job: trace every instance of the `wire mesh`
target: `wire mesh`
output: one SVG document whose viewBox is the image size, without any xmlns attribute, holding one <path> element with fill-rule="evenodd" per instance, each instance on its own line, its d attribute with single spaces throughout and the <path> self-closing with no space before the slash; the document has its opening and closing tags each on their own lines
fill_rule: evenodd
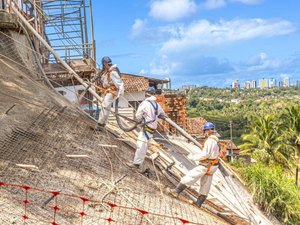
<svg viewBox="0 0 300 225">
<path fill-rule="evenodd" d="M 0 224 L 143 224 L 225 224 L 210 214 L 186 203 L 162 194 L 158 187 L 171 185 L 161 173 L 153 174 L 156 169 L 152 163 L 147 161 L 144 166 L 150 169 L 151 173 L 148 177 L 132 171 L 126 167 L 125 162 L 133 158 L 134 150 L 108 132 L 96 132 L 90 127 L 94 127 L 94 121 L 83 115 L 76 107 L 67 103 L 35 80 L 40 72 L 37 67 L 31 67 L 30 62 L 34 62 L 32 52 L 23 48 L 19 50 L 20 45 L 15 43 L 0 31 L 0 84 L 1 112 L 5 112 L 12 104 L 17 106 L 8 114 L 4 113 L 0 117 L 3 128 L 0 133 L 0 215 Z M 12 36 L 11 31 L 5 33 Z"/>
</svg>

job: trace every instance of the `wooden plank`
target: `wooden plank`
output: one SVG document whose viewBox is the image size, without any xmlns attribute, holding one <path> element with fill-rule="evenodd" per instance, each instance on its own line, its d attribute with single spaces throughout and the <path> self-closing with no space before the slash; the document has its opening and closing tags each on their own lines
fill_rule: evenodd
<svg viewBox="0 0 300 225">
<path fill-rule="evenodd" d="M 86 155 L 77 155 L 73 154 L 69 154 L 67 155 L 66 156 L 66 157 L 71 158 L 87 158 L 90 156 Z"/>
<path fill-rule="evenodd" d="M 16 166 L 27 169 L 31 169 L 38 170 L 38 167 L 34 165 L 26 164 L 16 164 Z"/>
</svg>

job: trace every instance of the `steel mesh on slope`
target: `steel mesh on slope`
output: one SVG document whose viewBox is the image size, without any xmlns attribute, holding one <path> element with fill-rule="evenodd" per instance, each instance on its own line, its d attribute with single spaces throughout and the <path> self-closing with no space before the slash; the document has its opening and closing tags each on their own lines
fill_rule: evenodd
<svg viewBox="0 0 300 225">
<path fill-rule="evenodd" d="M 14 132 L 14 130 L 21 130 L 21 128 L 13 129 L 12 136 L 18 140 L 18 144 L 14 146 L 1 145 L 1 154 L 4 150 L 6 154 L 9 146 L 11 155 L 16 155 L 15 152 L 22 152 L 27 154 L 21 154 L 8 163 L 1 174 L 1 180 L 6 184 L 11 184 L 8 182 L 20 182 L 24 185 L 29 185 L 43 188 L 57 192 L 67 192 L 73 194 L 84 193 L 87 198 L 93 198 L 97 196 L 122 207 L 114 211 L 114 214 L 119 221 L 128 221 L 128 224 L 138 224 L 137 221 L 144 221 L 140 224 L 147 224 L 142 217 L 143 214 L 133 208 L 138 207 L 148 212 L 152 210 L 150 218 L 151 221 L 156 221 L 154 224 L 167 224 L 169 220 L 174 220 L 174 218 L 198 218 L 200 224 L 206 224 L 207 218 L 203 215 L 198 215 L 192 210 L 185 212 L 180 208 L 177 201 L 167 197 L 166 203 L 163 201 L 158 189 L 145 178 L 139 174 L 134 173 L 129 170 L 115 157 L 116 151 L 111 148 L 99 147 L 99 134 L 95 134 L 89 127 L 90 125 L 81 120 L 76 116 L 64 115 L 59 108 L 55 109 L 52 108 L 47 111 L 43 111 L 38 115 L 37 119 L 21 132 Z M 45 216 L 45 209 L 39 208 L 46 200 L 50 198 L 49 194 L 30 192 L 30 202 L 39 202 L 31 207 L 34 215 Z M 128 149 L 116 140 L 112 141 L 110 135 L 103 133 L 101 136 L 101 144 L 109 145 L 113 144 L 119 146 L 118 152 L 124 160 L 129 160 L 134 154 L 128 154 Z M 76 221 L 82 205 L 77 197 L 70 198 L 63 196 L 61 202 L 66 202 L 69 207 L 73 208 L 73 212 L 76 216 L 66 216 L 71 220 L 65 224 L 77 222 Z M 20 202 L 27 200 L 19 197 L 24 195 L 22 188 L 17 188 L 14 185 L 12 190 L 7 191 L 16 199 Z M 23 169 L 20 174 L 20 168 L 14 163 L 29 165 L 34 165 L 38 167 L 37 171 L 29 172 Z M 76 155 L 88 155 L 89 159 L 72 158 L 70 159 L 65 156 L 69 154 Z M 161 220 L 161 217 L 156 215 L 171 215 L 161 223 L 157 220 Z M 98 214 L 93 210 L 87 210 L 89 215 L 93 215 Z M 10 136 L 0 142 L 7 143 L 11 140 Z M 174 208 L 170 207 L 174 202 L 178 206 Z M 113 182 L 121 179 L 120 183 Z M 52 214 L 48 212 L 48 214 L 52 219 Z M 17 134 L 20 134 L 20 139 L 17 138 Z M 179 219 L 178 224 L 183 224 Z M 174 221 L 169 224 L 177 224 Z M 75 135 L 70 138 L 70 134 Z M 83 148 L 85 144 L 88 148 Z M 103 211 L 107 214 L 107 209 Z M 26 135 L 23 134 L 26 129 Z M 201 220 L 197 217 L 203 217 Z M 82 134 L 80 138 L 78 134 Z M 66 219 L 62 214 L 62 218 Z M 170 216 L 173 214 L 177 216 Z M 107 162 L 110 161 L 111 165 Z"/>
<path fill-rule="evenodd" d="M 0 224 L 105 224 L 175 224 L 224 224 L 222 222 L 207 213 L 185 203 L 161 194 L 159 187 L 169 185 L 161 173 L 157 173 L 151 162 L 146 162 L 145 166 L 150 168 L 152 172 L 149 179 L 128 169 L 123 163 L 133 158 L 134 151 L 107 132 L 101 132 L 97 133 L 89 128 L 95 124 L 71 106 L 66 107 L 55 103 L 54 95 L 43 98 L 44 89 L 32 79 L 28 79 L 27 70 L 22 69 L 25 65 L 18 57 L 18 52 L 12 50 L 17 46 L 11 45 L 2 46 L 0 50 L 1 54 L 3 49 L 8 52 L 7 48 L 12 48 L 10 59 L 2 57 L 0 62 L 1 66 L 0 77 L 5 82 L 9 83 L 10 79 L 22 77 L 19 88 L 11 88 L 7 85 L 1 85 L 1 101 L 5 106 L 16 105 L 16 110 L 4 117 L 8 119 L 16 114 L 27 114 L 22 120 L 9 124 L 9 131 L 0 136 L 0 193 Z M 82 196 L 88 200 L 84 206 Z M 110 203 L 117 206 L 113 207 L 103 202 Z M 61 193 L 53 198 L 53 193 Z M 39 71 L 32 71 L 33 75 Z M 32 93 L 39 93 L 34 97 Z M 56 206 L 61 209 L 55 211 Z"/>
</svg>

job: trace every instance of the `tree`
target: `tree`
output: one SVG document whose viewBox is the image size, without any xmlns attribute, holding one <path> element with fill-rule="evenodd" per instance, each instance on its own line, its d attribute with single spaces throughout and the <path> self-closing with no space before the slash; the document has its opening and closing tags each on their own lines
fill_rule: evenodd
<svg viewBox="0 0 300 225">
<path fill-rule="evenodd" d="M 290 168 L 290 161 L 292 158 L 291 149 L 286 146 L 283 141 L 282 130 L 282 124 L 274 114 L 270 114 L 264 116 L 254 117 L 253 122 L 249 128 L 250 132 L 247 134 L 242 135 L 244 142 L 240 147 L 243 152 L 246 153 L 251 154 L 254 158 L 267 164 L 272 164 L 272 163 L 280 165 L 286 168 Z"/>
<path fill-rule="evenodd" d="M 295 105 L 288 107 L 285 108 L 285 112 L 282 114 L 282 118 L 284 122 L 283 124 L 286 131 L 283 136 L 286 143 L 288 147 L 293 149 L 293 153 L 295 158 L 299 158 L 300 152 L 300 104 L 296 105 Z"/>
</svg>

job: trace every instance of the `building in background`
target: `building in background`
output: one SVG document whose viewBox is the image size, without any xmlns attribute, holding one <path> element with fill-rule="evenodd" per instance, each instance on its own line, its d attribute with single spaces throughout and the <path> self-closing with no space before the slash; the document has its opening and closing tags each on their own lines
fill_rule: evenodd
<svg viewBox="0 0 300 225">
<path fill-rule="evenodd" d="M 164 79 L 168 82 L 166 83 L 164 83 L 162 89 L 165 90 L 171 90 L 171 80 L 168 76 L 167 78 Z"/>
<path fill-rule="evenodd" d="M 246 89 L 250 89 L 251 87 L 251 81 L 246 81 L 244 84 L 244 88 Z"/>
<path fill-rule="evenodd" d="M 252 80 L 251 83 L 251 88 L 256 88 L 257 87 L 257 83 L 256 80 Z"/>
<path fill-rule="evenodd" d="M 283 86 L 285 87 L 289 87 L 290 85 L 290 81 L 289 77 L 285 77 L 283 80 Z"/>
<path fill-rule="evenodd" d="M 180 91 L 186 94 L 193 89 L 197 88 L 197 85 L 183 85 L 182 87 L 178 89 Z"/>
<path fill-rule="evenodd" d="M 197 87 L 196 85 L 183 85 L 181 89 L 184 90 L 191 90 Z"/>
<path fill-rule="evenodd" d="M 236 81 L 232 82 L 232 88 L 240 88 L 239 81 L 238 80 L 234 80 Z"/>
<path fill-rule="evenodd" d="M 264 79 L 260 79 L 259 82 L 259 87 L 263 89 L 264 88 L 268 88 L 269 87 L 269 83 L 267 79 L 263 78 Z"/>
<path fill-rule="evenodd" d="M 269 87 L 275 87 L 276 85 L 276 80 L 274 78 L 270 78 L 272 79 L 269 79 Z"/>
<path fill-rule="evenodd" d="M 283 81 L 279 81 L 278 84 L 279 87 L 283 87 Z"/>
</svg>

